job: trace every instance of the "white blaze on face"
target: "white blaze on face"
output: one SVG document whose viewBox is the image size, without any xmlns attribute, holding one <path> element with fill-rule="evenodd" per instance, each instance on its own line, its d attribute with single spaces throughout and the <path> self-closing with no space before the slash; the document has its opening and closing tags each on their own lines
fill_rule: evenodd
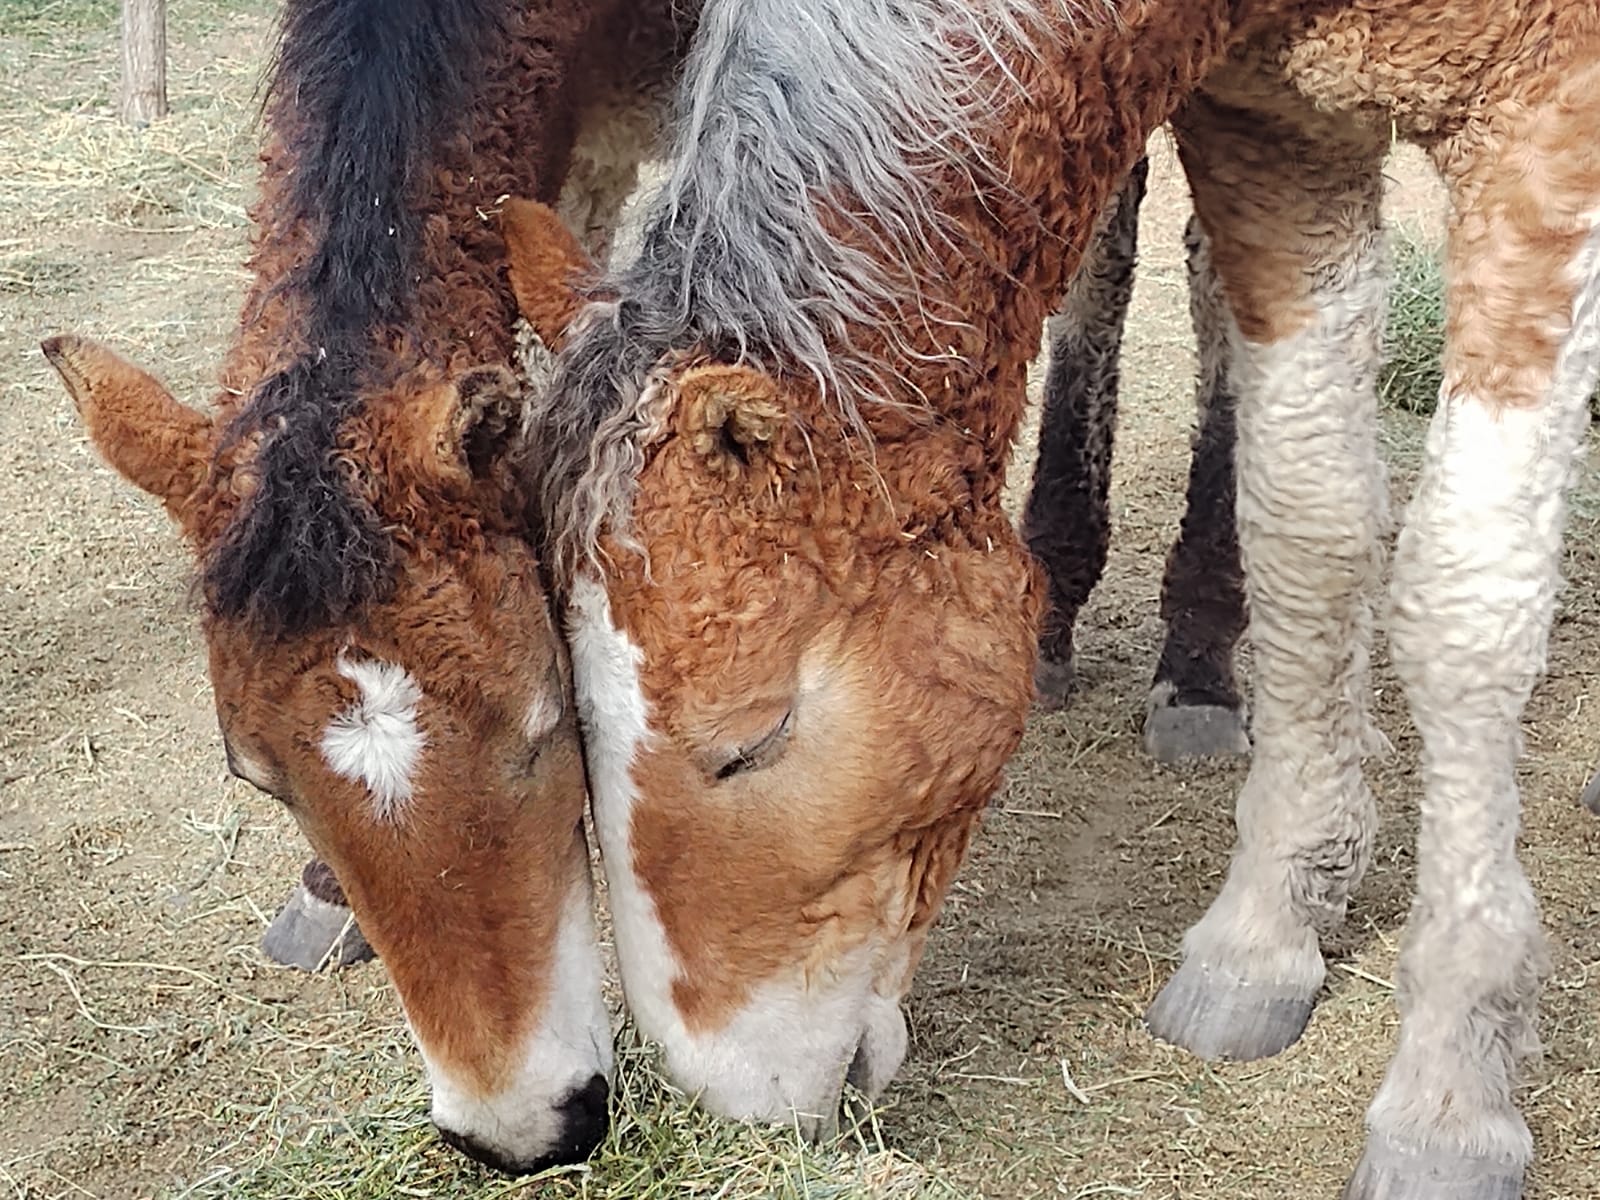
<svg viewBox="0 0 1600 1200">
<path fill-rule="evenodd" d="M 635 872 L 631 833 L 638 793 L 631 769 L 636 755 L 649 741 L 648 707 L 640 681 L 641 651 L 614 622 L 605 588 L 588 574 L 574 583 L 568 622 L 580 718 L 584 728 L 594 820 L 602 851 L 619 962 L 629 1008 L 640 1030 L 665 1048 L 669 1077 L 709 1110 L 727 1117 L 797 1123 L 807 1133 L 832 1127 L 845 1075 L 861 1042 L 868 1042 L 868 1086 L 881 1087 L 898 1066 L 906 1044 L 897 1005 L 873 994 L 872 981 L 880 954 L 875 944 L 866 945 L 807 980 L 800 966 L 755 983 L 747 1003 L 720 1029 L 702 1034 L 687 1029 L 673 1000 L 673 983 L 683 975 L 652 897 Z"/>
<path fill-rule="evenodd" d="M 427 740 L 416 719 L 423 692 L 415 679 L 401 666 L 374 660 L 353 661 L 342 653 L 336 662 L 339 673 L 358 687 L 360 699 L 334 718 L 323 733 L 321 747 L 324 759 L 335 774 L 368 787 L 379 820 L 392 820 L 413 795 L 413 774 Z"/>
<path fill-rule="evenodd" d="M 602 991 L 602 965 L 592 911 L 592 900 L 586 868 L 583 882 L 570 891 L 560 916 L 544 1005 L 518 1053 L 510 1082 L 497 1094 L 482 1095 L 431 1056 L 427 1046 L 417 1039 L 432 1087 L 432 1117 L 437 1127 L 462 1136 L 509 1163 L 529 1163 L 553 1152 L 570 1137 L 563 1105 L 599 1075 L 610 1081 L 613 1071 L 612 1030 Z"/>
<path fill-rule="evenodd" d="M 647 1035 L 667 1043 L 683 1032 L 671 999 L 671 985 L 680 973 L 652 899 L 635 876 L 631 843 L 632 814 L 638 797 L 631 770 L 636 753 L 649 737 L 647 707 L 640 680 L 641 652 L 613 622 L 607 592 L 592 575 L 584 574 L 573 584 L 568 622 L 576 694 L 588 765 L 593 815 L 604 862 L 621 971 L 634 1017 Z"/>
</svg>

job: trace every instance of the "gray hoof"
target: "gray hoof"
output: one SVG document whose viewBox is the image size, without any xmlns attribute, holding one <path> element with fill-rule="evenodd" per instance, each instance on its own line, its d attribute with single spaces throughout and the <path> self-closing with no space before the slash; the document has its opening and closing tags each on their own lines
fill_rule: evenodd
<svg viewBox="0 0 1600 1200">
<path fill-rule="evenodd" d="M 1249 754 L 1251 746 L 1242 715 L 1237 709 L 1216 705 L 1152 706 L 1147 716 L 1143 733 L 1145 751 L 1158 762 L 1169 764 L 1195 758 Z"/>
<path fill-rule="evenodd" d="M 1145 1020 L 1150 1032 L 1160 1040 L 1182 1047 L 1204 1059 L 1247 1061 L 1273 1056 L 1297 1041 L 1309 1022 L 1315 995 L 1303 995 L 1284 987 L 1252 984 L 1208 968 L 1195 959 L 1185 961 L 1148 1009 Z"/>
<path fill-rule="evenodd" d="M 1388 1139 L 1374 1134 L 1369 1137 L 1364 1154 L 1343 1192 L 1343 1200 L 1520 1200 L 1523 1193 L 1523 1165 L 1493 1159 L 1466 1157 L 1436 1150 L 1409 1150 L 1396 1145 Z"/>
<path fill-rule="evenodd" d="M 298 886 L 276 915 L 262 938 L 263 953 L 274 962 L 307 971 L 343 967 L 374 958 L 375 953 L 357 926 L 350 909 L 313 896 L 303 884 Z"/>
<path fill-rule="evenodd" d="M 1043 711 L 1057 711 L 1066 707 L 1075 683 L 1075 667 L 1072 659 L 1058 660 L 1041 656 L 1037 663 L 1034 676 L 1036 695 L 1036 706 Z"/>
<path fill-rule="evenodd" d="M 1587 809 L 1596 815 L 1600 815 L 1600 770 L 1597 770 L 1584 789 L 1581 795 L 1581 802 Z"/>
</svg>

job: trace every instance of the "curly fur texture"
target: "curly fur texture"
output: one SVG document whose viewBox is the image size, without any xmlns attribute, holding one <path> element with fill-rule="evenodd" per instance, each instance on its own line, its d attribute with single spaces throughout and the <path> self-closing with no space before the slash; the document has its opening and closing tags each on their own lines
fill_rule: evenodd
<svg viewBox="0 0 1600 1200">
<path fill-rule="evenodd" d="M 414 305 L 423 259 L 424 209 L 416 203 L 427 182 L 434 150 L 457 125 L 495 47 L 504 43 L 511 0 L 293 0 L 284 10 L 280 48 L 268 90 L 268 118 L 293 169 L 278 196 L 278 223 L 293 228 L 305 251 L 276 286 L 291 288 L 305 299 L 296 357 L 260 380 L 225 432 L 223 450 L 254 441 L 251 493 L 206 561 L 203 576 L 209 606 L 219 617 L 243 619 L 268 635 L 292 634 L 339 620 L 383 594 L 391 581 L 392 550 L 378 518 L 337 453 L 340 429 L 375 372 L 373 330 L 403 321 Z"/>
<path fill-rule="evenodd" d="M 566 566 L 594 553 L 602 526 L 624 532 L 644 428 L 634 414 L 650 367 L 672 350 L 693 350 L 810 376 L 860 434 L 860 404 L 898 396 L 909 367 L 940 350 L 966 321 L 963 311 L 923 285 L 916 268 L 940 243 L 967 244 L 963 228 L 939 208 L 934 183 L 957 173 L 973 194 L 1008 189 L 1008 167 L 983 144 L 978 133 L 1019 93 L 1019 77 L 996 64 L 1017 48 L 1108 24 L 1116 7 L 1105 0 L 713 0 L 705 8 L 680 99 L 675 170 L 650 208 L 640 249 L 602 287 L 623 297 L 622 303 L 591 321 L 563 354 L 551 402 L 536 415 L 535 459 L 531 465 L 557 558 Z M 851 333 L 865 325 L 889 332 L 888 345 L 864 344 Z"/>
<path fill-rule="evenodd" d="M 98 449 L 131 481 L 158 496 L 221 581 L 204 626 L 219 725 L 232 768 L 289 808 L 352 910 L 394 981 L 432 1078 L 434 1119 L 450 1142 L 505 1170 L 529 1171 L 586 1154 L 603 1132 L 610 1049 L 582 821 L 586 785 L 557 634 L 506 452 L 523 417 L 500 207 L 506 196 L 559 196 L 591 125 L 609 126 L 619 105 L 653 108 L 693 11 L 680 0 L 523 0 L 470 81 L 470 103 L 420 102 L 359 80 L 347 86 L 412 108 L 410 168 L 383 142 L 371 167 L 412 217 L 404 274 L 351 257 L 329 275 L 331 225 L 365 220 L 360 195 L 337 221 L 308 220 L 299 192 L 322 182 L 311 159 L 350 134 L 337 103 L 280 79 L 270 110 L 249 293 L 212 418 L 180 404 L 152 375 L 79 338 L 46 343 Z M 279 957 L 308 966 L 327 960 L 342 919 L 296 934 L 293 908 Z M 648 148 L 623 132 L 603 148 L 612 177 Z M 393 73 L 416 70 L 416 86 L 443 86 L 390 44 Z M 397 5 L 393 19 L 437 22 L 446 3 L 425 11 Z M 330 29 L 312 57 L 355 53 Z M 300 890 L 301 906 L 326 917 L 330 901 Z M 390 17 L 353 2 L 345 11 L 371 21 Z M 365 590 L 375 574 L 390 590 Z"/>
<path fill-rule="evenodd" d="M 592 803 L 608 878 L 624 985 L 641 1030 L 665 1043 L 673 1078 L 717 1111 L 751 1117 L 824 1121 L 848 1072 L 881 1088 L 905 1049 L 887 1015 L 905 992 L 929 927 L 1029 711 L 1040 580 L 1001 503 L 1010 448 L 1026 404 L 1025 381 L 1044 317 L 1081 257 L 1103 207 L 1157 126 L 1223 49 L 1227 5 L 1215 0 L 1177 15 L 1159 4 L 1124 4 L 1125 25 L 1050 19 L 1048 34 L 1019 30 L 1002 56 L 978 59 L 965 93 L 994 100 L 978 160 L 1004 170 L 973 169 L 956 148 L 914 186 L 942 215 L 890 247 L 891 223 L 862 224 L 847 181 L 808 199 L 843 250 L 872 257 L 904 298 L 897 320 L 852 321 L 849 342 L 868 362 L 890 364 L 883 395 L 847 411 L 838 392 L 791 360 L 766 373 L 728 358 L 767 359 L 756 345 L 645 347 L 626 369 L 645 371 L 593 414 L 547 413 L 569 431 L 593 418 L 605 439 L 559 447 L 585 472 L 624 462 L 631 532 L 643 554 L 621 553 L 616 528 L 603 520 L 600 577 L 577 571 L 569 611 L 576 691 L 586 724 Z M 617 311 L 592 305 L 576 352 L 604 347 L 654 285 L 643 279 L 618 285 Z M 681 222 L 716 226 L 722 196 L 703 195 Z M 755 116 L 709 136 L 711 158 Z M 840 77 L 806 77 L 793 87 L 842 90 Z M 757 760 L 779 735 L 782 754 L 747 771 L 728 766 Z M 917 310 L 962 313 L 960 322 L 914 321 Z M 804 52 L 803 20 L 788 32 L 787 54 Z M 705 863 L 730 864 L 708 891 Z M 600 356 L 584 366 L 608 377 L 617 366 Z M 560 406 L 586 402 L 557 381 Z M 775 14 L 760 2 L 742 10 L 750 20 Z"/>
</svg>

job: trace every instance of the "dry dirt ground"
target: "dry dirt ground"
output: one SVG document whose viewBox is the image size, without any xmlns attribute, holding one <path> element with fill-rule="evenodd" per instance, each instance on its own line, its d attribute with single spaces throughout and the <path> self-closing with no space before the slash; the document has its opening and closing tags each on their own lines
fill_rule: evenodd
<svg viewBox="0 0 1600 1200">
<path fill-rule="evenodd" d="M 96 461 L 35 343 L 62 328 L 103 336 L 161 372 L 181 396 L 202 400 L 235 314 L 252 169 L 251 90 L 269 28 L 261 7 L 174 6 L 174 125 L 136 138 L 114 130 L 101 108 L 115 72 L 109 4 L 47 5 L 45 35 L 6 0 L 11 25 L 0 41 L 0 447 L 0 1051 L 0 1192 L 31 1198 L 206 1194 L 240 1164 L 269 1162 L 318 1132 L 362 1129 L 381 1158 L 385 1131 L 419 1125 L 419 1069 L 380 966 L 314 979 L 263 965 L 255 943 L 304 853 L 289 819 L 225 774 L 186 580 L 187 560 L 160 512 Z M 1068 713 L 1037 718 L 951 899 L 911 1000 L 911 1055 L 881 1117 L 884 1140 L 946 1181 L 948 1193 L 986 1196 L 1332 1197 L 1360 1149 L 1362 1114 L 1396 1038 L 1391 977 L 1412 880 L 1417 741 L 1380 646 L 1378 710 L 1396 753 L 1370 770 L 1385 821 L 1375 861 L 1343 931 L 1329 941 L 1330 982 L 1306 1038 L 1277 1060 L 1212 1067 L 1152 1041 L 1138 1019 L 1225 868 L 1242 762 L 1162 770 L 1141 757 L 1137 721 L 1160 633 L 1156 593 L 1185 478 L 1192 361 L 1178 240 L 1188 201 L 1159 137 L 1117 450 L 1113 560 L 1080 634 L 1082 693 Z M 1573 805 L 1590 766 L 1598 761 L 1600 480 L 1589 470 L 1576 503 L 1551 668 L 1526 717 L 1524 860 L 1541 899 L 1554 962 L 1541 1019 L 1547 1053 L 1521 1094 L 1539 1146 L 1533 1200 L 1600 1196 L 1600 824 Z M 1421 431 L 1415 419 L 1390 416 L 1386 429 L 1398 498 L 1405 493 Z M 1398 207 L 1410 220 L 1432 221 L 1437 202 L 1413 162 L 1400 161 Z"/>
</svg>

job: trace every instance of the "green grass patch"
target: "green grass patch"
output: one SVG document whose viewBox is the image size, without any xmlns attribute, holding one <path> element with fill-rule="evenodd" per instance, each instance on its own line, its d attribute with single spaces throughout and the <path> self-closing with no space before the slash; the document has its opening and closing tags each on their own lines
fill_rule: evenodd
<svg viewBox="0 0 1600 1200">
<path fill-rule="evenodd" d="M 114 40 L 120 34 L 121 0 L 0 0 L 0 37 L 58 40 L 101 33 Z M 221 27 L 232 17 L 241 14 L 272 15 L 278 6 L 271 0 L 180 0 L 169 5 L 167 12 L 169 44 L 181 44 L 186 38 Z"/>
<path fill-rule="evenodd" d="M 120 0 L 0 0 L 0 36 L 37 37 L 57 37 L 63 34 L 79 34 L 95 30 L 115 31 L 120 23 Z"/>
<path fill-rule="evenodd" d="M 1406 412 L 1428 414 L 1435 409 L 1442 381 L 1441 357 L 1444 343 L 1444 287 L 1439 250 L 1406 227 L 1396 229 L 1391 237 L 1392 271 L 1384 345 L 1385 360 L 1379 376 L 1379 397 L 1383 403 Z"/>
<path fill-rule="evenodd" d="M 195 1183 L 170 1193 L 169 1200 L 389 1200 L 395 1197 L 448 1197 L 452 1200 L 495 1200 L 516 1195 L 552 1200 L 671 1200 L 681 1197 L 740 1200 L 962 1200 L 965 1193 L 883 1143 L 875 1112 L 868 1111 L 829 1146 L 809 1146 L 792 1130 L 721 1121 L 693 1107 L 688 1098 L 663 1081 L 656 1055 L 627 1027 L 619 1039 L 617 1083 L 609 1136 L 590 1161 L 515 1181 L 478 1167 L 442 1144 L 426 1118 L 427 1090 L 410 1056 L 386 1056 L 345 1063 L 342 1071 L 358 1070 L 368 1100 L 358 1112 L 342 1114 L 294 1140 L 253 1139 L 253 1153 L 243 1161 L 227 1161 L 226 1150 Z"/>
<path fill-rule="evenodd" d="M 1384 343 L 1385 360 L 1379 376 L 1379 401 L 1404 412 L 1426 415 L 1435 410 L 1442 383 L 1442 354 L 1445 336 L 1444 283 L 1440 249 L 1407 226 L 1392 230 L 1391 249 L 1393 266 Z M 1600 420 L 1600 391 L 1591 400 L 1591 412 Z"/>
</svg>

